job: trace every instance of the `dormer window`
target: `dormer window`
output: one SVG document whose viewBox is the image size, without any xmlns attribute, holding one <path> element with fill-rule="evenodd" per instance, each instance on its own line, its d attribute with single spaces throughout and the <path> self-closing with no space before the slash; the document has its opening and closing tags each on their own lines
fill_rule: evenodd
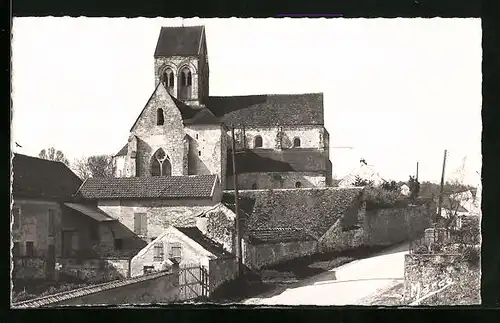
<svg viewBox="0 0 500 323">
<path fill-rule="evenodd" d="M 295 148 L 299 147 L 301 146 L 301 142 L 300 138 L 296 137 L 295 139 L 294 137 L 293 146 Z"/>
<path fill-rule="evenodd" d="M 261 136 L 256 136 L 254 140 L 254 148 L 261 148 L 263 145 L 263 141 Z"/>
<path fill-rule="evenodd" d="M 172 69 L 168 68 L 163 72 L 162 79 L 162 81 L 165 87 L 170 93 L 173 89 L 174 85 L 174 74 Z"/>
<path fill-rule="evenodd" d="M 192 78 L 192 74 L 189 68 L 188 67 L 184 67 L 180 72 L 179 87 L 179 98 L 182 99 L 189 99 L 191 98 Z"/>
<path fill-rule="evenodd" d="M 163 109 L 159 108 L 158 110 L 157 108 L 157 125 L 164 125 L 164 116 Z"/>
</svg>

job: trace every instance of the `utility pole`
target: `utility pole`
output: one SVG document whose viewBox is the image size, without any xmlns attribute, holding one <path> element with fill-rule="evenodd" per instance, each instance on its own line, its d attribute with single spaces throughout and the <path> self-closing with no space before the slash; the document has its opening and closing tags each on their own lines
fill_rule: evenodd
<svg viewBox="0 0 500 323">
<path fill-rule="evenodd" d="M 242 254 L 241 233 L 241 229 L 239 211 L 239 204 L 237 172 L 236 167 L 236 150 L 235 129 L 233 125 L 231 129 L 232 141 L 232 157 L 233 179 L 234 194 L 235 204 L 235 211 L 236 217 L 235 221 L 236 227 L 236 255 L 238 266 L 238 274 L 241 275 L 242 269 Z"/>
<path fill-rule="evenodd" d="M 419 162 L 417 162 L 416 169 L 416 181 L 418 181 L 419 171 Z"/>
<path fill-rule="evenodd" d="M 438 206 L 438 219 L 441 215 L 441 211 L 443 199 L 444 183 L 445 170 L 447 154 L 447 150 L 444 151 L 444 156 L 443 163 L 441 181 L 440 186 L 440 190 Z"/>
</svg>

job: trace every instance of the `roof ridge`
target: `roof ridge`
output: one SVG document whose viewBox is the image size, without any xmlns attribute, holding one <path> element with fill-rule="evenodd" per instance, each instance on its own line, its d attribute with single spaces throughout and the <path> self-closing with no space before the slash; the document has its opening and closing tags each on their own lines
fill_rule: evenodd
<svg viewBox="0 0 500 323">
<path fill-rule="evenodd" d="M 296 96 L 317 95 L 324 95 L 324 92 L 306 92 L 304 93 L 271 93 L 251 94 L 232 95 L 228 96 L 220 96 L 210 95 L 209 98 L 228 98 L 243 97 L 264 96 Z"/>
</svg>

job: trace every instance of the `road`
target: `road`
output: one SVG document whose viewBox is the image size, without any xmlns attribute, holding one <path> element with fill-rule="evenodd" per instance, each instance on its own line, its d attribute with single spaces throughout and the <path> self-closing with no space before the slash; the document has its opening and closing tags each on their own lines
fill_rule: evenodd
<svg viewBox="0 0 500 323">
<path fill-rule="evenodd" d="M 408 253 L 408 243 L 392 248 L 368 258 L 357 260 L 291 285 L 285 290 L 278 294 L 276 293 L 246 300 L 243 304 L 254 305 L 369 305 L 368 301 L 371 297 L 389 289 L 402 282 L 404 277 L 404 255 Z"/>
</svg>

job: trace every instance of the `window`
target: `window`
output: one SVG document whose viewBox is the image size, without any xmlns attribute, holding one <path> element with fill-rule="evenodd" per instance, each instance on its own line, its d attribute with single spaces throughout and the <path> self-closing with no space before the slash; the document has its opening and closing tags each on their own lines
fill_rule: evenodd
<svg viewBox="0 0 500 323">
<path fill-rule="evenodd" d="M 154 266 L 144 266 L 143 269 L 143 274 L 145 275 L 153 273 L 155 271 Z"/>
<path fill-rule="evenodd" d="M 48 236 L 50 237 L 54 237 L 55 235 L 55 211 L 51 209 L 49 209 L 48 212 Z"/>
<path fill-rule="evenodd" d="M 201 156 L 201 151 L 198 151 L 198 155 Z"/>
<path fill-rule="evenodd" d="M 34 244 L 35 243 L 31 241 L 27 241 L 26 244 L 26 256 L 29 257 L 34 257 L 35 255 Z"/>
<path fill-rule="evenodd" d="M 99 229 L 99 224 L 97 223 L 92 223 L 89 227 L 89 236 L 91 241 L 98 241 L 100 240 Z"/>
<path fill-rule="evenodd" d="M 20 225 L 20 209 L 16 207 L 12 209 L 13 225 L 13 229 L 19 229 Z"/>
<path fill-rule="evenodd" d="M 184 67 L 181 72 L 181 86 L 186 87 L 191 86 L 192 84 L 192 76 L 191 72 L 188 67 Z"/>
<path fill-rule="evenodd" d="M 163 242 L 159 242 L 154 245 L 154 261 L 163 261 L 164 259 L 164 247 Z"/>
<path fill-rule="evenodd" d="M 21 255 L 20 248 L 20 246 L 19 242 L 14 242 L 13 245 L 12 253 L 14 257 L 17 257 Z"/>
<path fill-rule="evenodd" d="M 134 216 L 134 233 L 138 235 L 141 235 L 146 236 L 147 234 L 147 214 L 145 213 L 135 213 Z"/>
<path fill-rule="evenodd" d="M 151 176 L 171 176 L 171 166 L 170 161 L 168 157 L 165 153 L 163 149 L 159 148 L 153 156 L 151 162 Z"/>
<path fill-rule="evenodd" d="M 295 138 L 293 142 L 293 147 L 299 147 L 301 146 L 301 142 L 300 138 Z"/>
<path fill-rule="evenodd" d="M 163 109 L 159 108 L 158 110 L 157 108 L 157 125 L 164 125 L 164 116 Z"/>
<path fill-rule="evenodd" d="M 168 68 L 164 71 L 163 76 L 163 80 L 162 80 L 165 87 L 169 90 L 170 90 L 173 88 L 174 84 L 174 74 L 172 70 L 173 69 Z"/>
<path fill-rule="evenodd" d="M 182 256 L 182 247 L 180 243 L 171 243 L 170 245 L 169 258 L 180 259 Z"/>
<path fill-rule="evenodd" d="M 197 140 L 199 138 L 198 134 L 196 134 L 195 137 Z"/>
<path fill-rule="evenodd" d="M 253 190 L 257 189 L 257 184 L 255 183 L 253 184 L 252 185 L 252 189 L 255 189 Z"/>
<path fill-rule="evenodd" d="M 254 140 L 254 146 L 255 148 L 259 148 L 263 146 L 263 141 L 261 136 L 256 136 Z"/>
<path fill-rule="evenodd" d="M 115 250 L 122 250 L 123 248 L 123 240 L 121 239 L 116 239 L 115 238 L 114 243 Z"/>
<path fill-rule="evenodd" d="M 295 183 L 295 187 L 297 188 L 300 188 L 302 185 L 300 181 L 298 181 Z"/>
</svg>

